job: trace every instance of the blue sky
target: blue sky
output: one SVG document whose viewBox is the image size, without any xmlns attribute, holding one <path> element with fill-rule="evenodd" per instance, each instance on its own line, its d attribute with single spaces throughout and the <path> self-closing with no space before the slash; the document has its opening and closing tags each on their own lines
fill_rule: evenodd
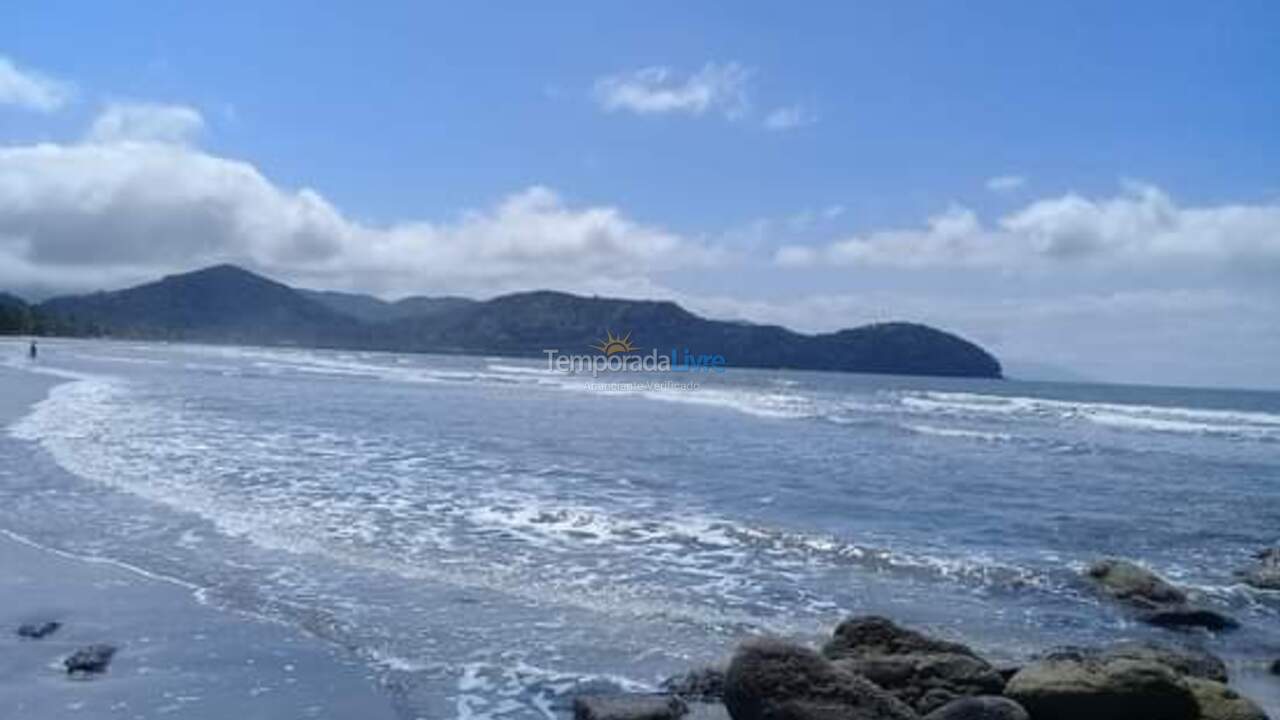
<svg viewBox="0 0 1280 720">
<path fill-rule="evenodd" d="M 824 330 L 892 316 L 935 322 L 990 344 L 1004 357 L 1060 365 L 1103 379 L 1210 384 L 1277 384 L 1280 199 L 1280 7 L 1272 3 L 1081 3 L 602 4 L 222 3 L 205 8 L 161 3 L 54 3 L 7 11 L 0 37 L 0 251 L 13 253 L 0 284 L 35 295 L 128 282 L 195 262 L 229 259 L 299 282 L 394 295 L 445 291 L 481 295 L 537 287 L 676 298 L 703 312 Z"/>
</svg>

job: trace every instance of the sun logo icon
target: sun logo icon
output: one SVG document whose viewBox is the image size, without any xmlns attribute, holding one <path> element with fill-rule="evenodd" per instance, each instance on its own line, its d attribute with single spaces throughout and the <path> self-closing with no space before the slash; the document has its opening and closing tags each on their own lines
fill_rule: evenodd
<svg viewBox="0 0 1280 720">
<path fill-rule="evenodd" d="M 601 352 L 606 356 L 611 356 L 616 354 L 633 352 L 635 348 L 630 341 L 630 332 L 623 336 L 614 336 L 612 332 L 607 330 L 607 338 L 592 347 Z"/>
</svg>

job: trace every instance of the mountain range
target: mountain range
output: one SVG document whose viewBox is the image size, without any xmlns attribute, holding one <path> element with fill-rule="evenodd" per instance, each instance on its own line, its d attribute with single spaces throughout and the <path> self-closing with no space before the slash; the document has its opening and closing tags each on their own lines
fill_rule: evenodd
<svg viewBox="0 0 1280 720">
<path fill-rule="evenodd" d="M 393 303 L 368 295 L 294 288 L 232 265 L 219 265 L 116 291 L 59 297 L 32 306 L 11 295 L 0 294 L 0 333 L 24 333 L 397 351 L 542 357 L 548 348 L 567 354 L 588 354 L 607 335 L 628 335 L 637 350 L 722 355 L 729 366 L 878 373 L 999 378 L 1002 374 L 1000 362 L 981 347 L 955 335 L 924 325 L 902 322 L 877 323 L 831 333 L 801 334 L 779 326 L 712 320 L 695 315 L 673 302 L 586 297 L 551 291 L 521 292 L 482 301 L 456 297 L 411 297 Z"/>
</svg>

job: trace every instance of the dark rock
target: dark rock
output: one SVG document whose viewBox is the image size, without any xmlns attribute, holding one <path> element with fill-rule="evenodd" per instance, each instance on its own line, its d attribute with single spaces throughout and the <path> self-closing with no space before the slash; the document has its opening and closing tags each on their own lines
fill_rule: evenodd
<svg viewBox="0 0 1280 720">
<path fill-rule="evenodd" d="M 1267 720 L 1267 715 L 1252 701 L 1240 695 L 1223 683 L 1197 678 L 1188 678 L 1187 682 L 1196 700 L 1199 710 L 1198 720 Z"/>
<path fill-rule="evenodd" d="M 995 696 L 980 696 L 958 699 L 941 707 L 925 716 L 923 720 L 1030 720 L 1026 710 L 1016 702 L 1007 698 Z"/>
<path fill-rule="evenodd" d="M 28 639 L 42 639 L 54 633 L 61 627 L 61 623 L 56 621 L 46 621 L 44 622 L 30 623 L 22 624 L 16 631 L 19 636 Z"/>
<path fill-rule="evenodd" d="M 118 649 L 113 646 L 105 644 L 95 644 L 80 649 L 64 660 L 64 665 L 68 674 L 97 674 L 105 672 Z"/>
<path fill-rule="evenodd" d="M 581 696 L 575 698 L 573 708 L 575 720 L 675 720 L 684 716 L 688 707 L 678 698 L 666 695 L 629 695 Z"/>
<path fill-rule="evenodd" d="M 1186 593 L 1149 570 L 1129 561 L 1116 559 L 1106 559 L 1091 566 L 1086 573 L 1109 595 L 1138 611 L 1137 618 L 1144 623 L 1167 628 L 1179 628 L 1200 627 L 1212 630 L 1229 630 L 1239 626 L 1235 620 L 1219 612 L 1189 604 Z"/>
<path fill-rule="evenodd" d="M 1003 665 L 996 666 L 996 671 L 1006 683 L 1023 667 L 1021 665 L 1011 664 L 1005 664 Z"/>
<path fill-rule="evenodd" d="M 1239 627 L 1238 621 L 1226 615 L 1210 609 L 1184 605 L 1175 605 L 1142 612 L 1137 619 L 1155 626 L 1174 629 L 1198 627 L 1216 631 L 1231 630 Z"/>
<path fill-rule="evenodd" d="M 1078 662 L 1120 659 L 1149 661 L 1161 663 L 1180 675 L 1201 678 L 1225 683 L 1228 677 L 1226 664 L 1218 657 L 1204 650 L 1150 642 L 1123 642 L 1104 648 L 1068 646 L 1055 648 L 1036 658 L 1040 660 L 1072 660 Z"/>
<path fill-rule="evenodd" d="M 1187 600 L 1185 593 L 1153 572 L 1132 562 L 1119 559 L 1105 559 L 1090 566 L 1086 572 L 1087 576 L 1094 580 L 1106 593 L 1115 598 L 1141 608 L 1152 608 L 1172 604 L 1184 604 Z"/>
<path fill-rule="evenodd" d="M 1162 663 L 1124 659 L 1096 660 L 1087 658 L 1083 660 L 1066 659 L 1046 660 L 1029 665 L 1012 678 L 1005 689 L 1005 695 L 1021 704 L 1035 720 L 1198 720 L 1199 706 L 1186 681 Z"/>
<path fill-rule="evenodd" d="M 1006 682 L 990 664 L 974 656 L 951 653 L 915 653 L 862 657 L 850 657 L 835 661 L 837 666 L 867 678 L 922 714 L 927 713 L 958 698 L 969 696 L 1000 694 Z"/>
<path fill-rule="evenodd" d="M 761 639 L 745 643 L 739 647 L 726 673 L 724 700 L 733 720 L 913 720 L 918 717 L 909 707 L 870 681 L 841 669 L 819 654 L 807 648 L 775 639 Z"/>
<path fill-rule="evenodd" d="M 661 683 L 661 688 L 667 692 L 684 698 L 706 700 L 720 700 L 723 696 L 724 690 L 725 670 L 718 668 L 708 667 L 669 678 Z"/>
<path fill-rule="evenodd" d="M 1276 659 L 1271 665 L 1270 668 L 1270 672 L 1274 675 L 1280 676 L 1280 659 Z"/>
<path fill-rule="evenodd" d="M 1122 658 L 1136 660 L 1149 660 L 1163 664 L 1181 675 L 1225 683 L 1228 679 L 1228 670 L 1224 661 L 1212 653 L 1196 648 L 1174 646 L 1150 642 L 1131 642 L 1118 644 L 1105 649 L 1104 656 L 1108 658 Z"/>
<path fill-rule="evenodd" d="M 936 639 L 899 626 L 889 619 L 877 616 L 861 616 L 847 619 L 836 628 L 833 639 L 824 646 L 823 654 L 832 659 L 851 657 L 866 657 L 880 655 L 899 655 L 917 653 L 953 654 L 978 657 L 975 652 L 963 644 Z"/>
<path fill-rule="evenodd" d="M 1270 548 L 1255 555 L 1258 563 L 1255 567 L 1238 573 L 1240 577 L 1245 583 L 1257 588 L 1267 590 L 1280 590 L 1280 548 Z"/>
</svg>

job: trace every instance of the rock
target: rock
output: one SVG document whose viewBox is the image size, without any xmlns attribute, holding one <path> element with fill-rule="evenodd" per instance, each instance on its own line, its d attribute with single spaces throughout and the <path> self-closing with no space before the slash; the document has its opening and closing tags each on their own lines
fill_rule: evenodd
<svg viewBox="0 0 1280 720">
<path fill-rule="evenodd" d="M 821 655 L 807 648 L 775 639 L 761 639 L 745 643 L 739 647 L 726 673 L 724 692 L 725 704 L 733 720 L 916 720 L 916 714 L 895 697 L 866 679 L 842 670 Z"/>
<path fill-rule="evenodd" d="M 1267 720 L 1267 715 L 1255 704 L 1222 683 L 1198 678 L 1189 678 L 1187 682 L 1199 707 L 1199 720 Z"/>
<path fill-rule="evenodd" d="M 1005 689 L 1005 695 L 1021 704 L 1035 720 L 1197 720 L 1199 712 L 1197 703 L 1186 681 L 1166 666 L 1156 662 L 1118 658 L 1108 660 L 1086 659 L 1081 660 L 1069 659 L 1044 660 L 1029 665 L 1012 678 Z"/>
<path fill-rule="evenodd" d="M 886 618 L 875 616 L 849 618 L 838 626 L 831 641 L 826 644 L 823 653 L 849 672 L 866 677 L 921 713 L 927 713 L 960 697 L 1000 693 L 1005 682 L 996 669 L 963 644 L 934 638 L 899 626 Z"/>
<path fill-rule="evenodd" d="M 916 653 L 861 657 L 850 657 L 835 661 L 837 666 L 867 678 L 922 714 L 927 713 L 958 698 L 979 695 L 996 695 L 1003 691 L 1005 682 L 996 669 L 983 660 L 969 655 L 950 653 Z"/>
<path fill-rule="evenodd" d="M 1280 676 L 1280 659 L 1276 659 L 1271 665 L 1270 668 L 1270 672 L 1274 675 Z"/>
<path fill-rule="evenodd" d="M 1106 559 L 1093 564 L 1086 572 L 1107 594 L 1139 611 L 1138 620 L 1158 627 L 1173 628 L 1201 627 L 1212 630 L 1229 630 L 1238 627 L 1238 623 L 1232 618 L 1216 611 L 1191 605 L 1185 593 L 1151 571 L 1129 561 L 1116 559 Z"/>
<path fill-rule="evenodd" d="M 847 619 L 836 628 L 833 639 L 824 646 L 823 654 L 832 659 L 881 655 L 898 655 L 916 653 L 936 653 L 965 655 L 979 657 L 968 647 L 959 643 L 935 639 L 897 625 L 889 619 L 877 616 L 860 616 Z"/>
<path fill-rule="evenodd" d="M 1223 660 L 1207 651 L 1195 648 L 1169 645 L 1150 642 L 1131 642 L 1114 645 L 1106 649 L 1104 655 L 1109 658 L 1122 658 L 1160 662 L 1181 675 L 1225 683 L 1228 679 L 1227 666 Z"/>
<path fill-rule="evenodd" d="M 575 720 L 675 720 L 684 716 L 688 707 L 678 698 L 666 695 L 624 695 L 580 696 L 574 699 L 573 710 Z"/>
<path fill-rule="evenodd" d="M 1239 627 L 1238 621 L 1231 617 L 1213 610 L 1185 605 L 1175 605 L 1142 612 L 1137 618 L 1143 622 L 1160 627 L 1175 629 L 1198 627 L 1216 631 L 1232 630 Z"/>
<path fill-rule="evenodd" d="M 1226 664 L 1218 657 L 1206 651 L 1194 648 L 1175 646 L 1151 642 L 1123 642 L 1105 648 L 1067 647 L 1056 648 L 1038 658 L 1048 660 L 1090 660 L 1126 659 L 1159 662 L 1180 675 L 1195 677 L 1226 683 L 1228 676 Z"/>
<path fill-rule="evenodd" d="M 113 646 L 105 644 L 96 644 L 81 648 L 64 660 L 64 665 L 68 674 L 97 674 L 105 672 L 118 649 Z"/>
<path fill-rule="evenodd" d="M 1119 559 L 1106 559 L 1091 565 L 1085 573 L 1106 592 L 1115 598 L 1143 608 L 1153 608 L 1165 605 L 1186 603 L 1187 599 L 1185 593 L 1153 572 L 1132 562 Z"/>
<path fill-rule="evenodd" d="M 1270 548 L 1255 555 L 1258 563 L 1255 567 L 1248 570 L 1237 572 L 1238 576 L 1247 584 L 1260 589 L 1269 590 L 1280 590 L 1280 548 Z"/>
<path fill-rule="evenodd" d="M 42 639 L 54 633 L 61 627 L 61 623 L 56 621 L 43 621 L 45 622 L 30 623 L 22 624 L 16 631 L 18 636 L 29 639 Z"/>
<path fill-rule="evenodd" d="M 661 683 L 661 687 L 665 692 L 685 698 L 704 700 L 718 700 L 723 697 L 725 673 L 723 669 L 707 667 L 669 678 Z"/>
<path fill-rule="evenodd" d="M 1012 664 L 1004 664 L 996 666 L 996 670 L 1000 675 L 1003 680 L 1007 683 L 1016 673 L 1022 669 L 1022 665 Z"/>
<path fill-rule="evenodd" d="M 1026 710 L 1016 702 L 1007 698 L 995 696 L 979 696 L 959 699 L 943 706 L 925 716 L 923 720 L 1030 720 Z"/>
</svg>

